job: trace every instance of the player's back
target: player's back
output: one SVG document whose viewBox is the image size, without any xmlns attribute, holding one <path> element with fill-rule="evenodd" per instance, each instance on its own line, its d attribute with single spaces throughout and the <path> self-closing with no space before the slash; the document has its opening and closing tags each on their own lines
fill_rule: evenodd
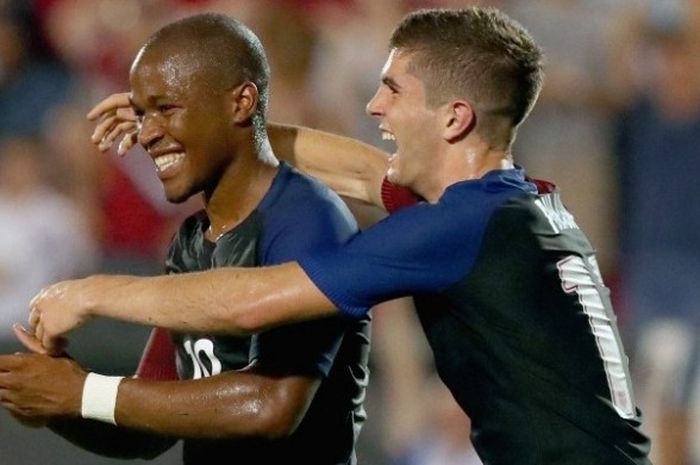
<svg viewBox="0 0 700 465">
<path fill-rule="evenodd" d="M 416 302 L 420 318 L 434 353 L 438 371 L 460 404 L 472 419 L 472 439 L 484 463 L 500 465 L 537 465 L 541 464 L 598 465 L 647 464 L 648 440 L 639 431 L 639 420 L 630 388 L 626 357 L 622 350 L 607 290 L 603 285 L 591 245 L 554 193 L 544 195 L 515 195 L 493 211 L 488 221 L 476 259 L 469 273 L 442 293 L 416 296 Z"/>
</svg>

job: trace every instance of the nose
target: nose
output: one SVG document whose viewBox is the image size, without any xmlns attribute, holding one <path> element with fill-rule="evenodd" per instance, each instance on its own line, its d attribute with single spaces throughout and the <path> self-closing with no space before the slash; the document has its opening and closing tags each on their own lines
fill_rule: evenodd
<svg viewBox="0 0 700 465">
<path fill-rule="evenodd" d="M 138 137 L 138 142 L 147 150 L 164 137 L 164 130 L 161 118 L 154 115 L 145 114 L 139 126 Z"/>
<path fill-rule="evenodd" d="M 383 89 L 379 88 L 374 95 L 366 105 L 366 113 L 371 116 L 377 117 L 381 117 L 383 113 L 382 95 L 381 94 Z"/>
</svg>

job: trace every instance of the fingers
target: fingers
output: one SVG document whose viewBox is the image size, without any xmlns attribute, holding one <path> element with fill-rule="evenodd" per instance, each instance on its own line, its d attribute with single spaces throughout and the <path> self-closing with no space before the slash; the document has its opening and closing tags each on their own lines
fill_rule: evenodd
<svg viewBox="0 0 700 465">
<path fill-rule="evenodd" d="M 121 107 L 130 107 L 129 97 L 129 93 L 115 93 L 100 102 L 88 112 L 87 117 L 90 120 L 94 120 L 106 113 L 115 112 Z"/>
<path fill-rule="evenodd" d="M 133 108 L 130 103 L 128 107 L 120 107 L 116 110 L 116 114 L 117 118 L 121 121 L 130 121 L 136 123 L 137 121 L 137 117 Z"/>
<path fill-rule="evenodd" d="M 44 348 L 42 344 L 40 339 L 36 338 L 33 334 L 29 333 L 22 325 L 16 323 L 13 326 L 13 331 L 15 335 L 25 348 L 32 352 L 40 354 L 49 354 L 49 351 Z"/>
<path fill-rule="evenodd" d="M 41 344 L 46 350 L 50 350 L 49 349 L 44 343 L 44 333 L 45 333 L 43 325 L 42 325 L 40 319 L 34 331 L 34 338 L 35 338 L 42 343 Z"/>
<path fill-rule="evenodd" d="M 66 344 L 66 339 L 61 337 L 57 337 L 52 335 L 44 329 L 43 324 L 42 326 L 41 322 L 37 328 L 37 333 L 35 334 L 35 338 L 40 341 L 42 346 L 48 355 L 57 356 L 61 355 Z"/>
<path fill-rule="evenodd" d="M 9 397 L 11 396 L 11 391 L 7 389 L 0 388 L 0 403 L 3 407 L 12 412 L 17 412 L 17 407 L 14 403 L 10 401 Z"/>
<path fill-rule="evenodd" d="M 6 372 L 14 370 L 21 366 L 22 362 L 21 355 L 0 355 L 0 387 L 4 387 L 7 385 L 2 380 L 2 372 Z"/>
<path fill-rule="evenodd" d="M 122 156 L 128 152 L 137 142 L 137 138 L 138 134 L 136 130 L 135 130 L 126 134 L 119 144 L 117 152 L 118 156 Z"/>
<path fill-rule="evenodd" d="M 0 406 L 4 407 L 15 419 L 24 425 L 30 427 L 41 427 L 47 424 L 49 420 L 47 417 L 40 417 L 32 416 L 31 413 L 16 403 L 16 395 L 12 390 L 0 388 Z"/>
<path fill-rule="evenodd" d="M 47 286 L 42 289 L 34 296 L 30 302 L 30 308 L 32 308 L 36 307 L 39 301 L 45 297 L 48 291 L 51 286 Z"/>
<path fill-rule="evenodd" d="M 67 339 L 62 337 L 54 337 L 48 338 L 45 334 L 44 339 L 49 341 L 42 345 L 47 355 L 54 357 L 67 357 L 65 350 L 68 344 Z"/>
<path fill-rule="evenodd" d="M 31 305 L 30 313 L 28 319 L 28 324 L 31 332 L 35 332 L 38 324 L 40 320 L 40 313 L 36 304 Z"/>
<path fill-rule="evenodd" d="M 117 116 L 114 114 L 107 115 L 96 124 L 95 128 L 91 137 L 91 142 L 96 143 L 101 142 L 104 138 L 105 134 L 109 132 L 117 122 Z M 100 147 L 101 151 L 103 149 Z"/>
<path fill-rule="evenodd" d="M 19 422 L 25 426 L 33 428 L 43 427 L 47 425 L 50 421 L 48 417 L 40 417 L 31 416 L 27 415 L 18 408 L 17 411 L 8 408 L 11 415 Z"/>
<path fill-rule="evenodd" d="M 31 332 L 34 332 L 36 327 L 40 320 L 40 315 L 39 304 L 49 293 L 53 286 L 53 285 L 42 288 L 37 295 L 33 297 L 29 304 L 30 308 L 30 312 L 28 320 L 29 327 Z"/>
<path fill-rule="evenodd" d="M 136 132 L 136 123 L 129 121 L 125 121 L 115 125 L 111 127 L 109 131 L 102 139 L 99 143 L 98 147 L 101 151 L 105 151 L 109 149 L 117 138 L 121 135 L 125 133 L 125 137 L 129 137 Z"/>
<path fill-rule="evenodd" d="M 96 125 L 91 138 L 92 143 L 97 144 L 99 150 L 104 152 L 109 150 L 117 138 L 123 134 L 127 140 L 120 144 L 118 150 L 118 154 L 122 155 L 128 151 L 136 142 L 137 124 L 137 119 L 133 109 L 130 107 L 127 96 L 126 103 L 127 107 L 108 107 L 105 105 L 106 110 L 99 115 L 99 121 Z M 99 109 L 102 103 L 113 101 L 115 96 L 111 96 L 92 110 Z M 125 94 L 114 94 L 118 97 Z"/>
</svg>

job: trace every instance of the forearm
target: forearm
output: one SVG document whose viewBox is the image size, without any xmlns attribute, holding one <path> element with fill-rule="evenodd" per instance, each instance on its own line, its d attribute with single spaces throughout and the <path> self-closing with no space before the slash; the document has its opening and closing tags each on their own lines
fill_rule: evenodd
<svg viewBox="0 0 700 465">
<path fill-rule="evenodd" d="M 207 378 L 183 381 L 155 381 L 135 379 L 124 379 L 119 388 L 115 416 L 118 425 L 160 435 L 184 438 L 203 438 L 218 439 L 232 437 L 252 437 L 275 438 L 290 435 L 302 419 L 319 381 L 303 377 L 270 377 L 244 371 L 233 371 Z"/>
<path fill-rule="evenodd" d="M 388 154 L 376 148 L 357 140 L 309 128 L 274 124 L 270 124 L 267 129 L 274 150 L 277 156 L 295 166 L 302 171 L 321 180 L 341 195 L 357 199 L 383 208 L 380 191 L 382 181 L 388 167 Z"/>
<path fill-rule="evenodd" d="M 289 263 L 278 266 L 259 268 L 222 268 L 202 272 L 153 277 L 99 276 L 88 278 L 86 285 L 90 289 L 86 311 L 92 316 L 100 316 L 181 331 L 194 331 L 214 333 L 249 334 L 283 324 L 327 316 L 336 312 L 332 303 L 320 292 L 296 263 Z"/>
<path fill-rule="evenodd" d="M 62 419 L 52 421 L 48 426 L 54 432 L 75 445 L 83 449 L 103 456 L 126 459 L 140 458 L 151 459 L 161 454 L 175 443 L 176 439 L 124 428 L 91 420 L 79 419 Z"/>
</svg>

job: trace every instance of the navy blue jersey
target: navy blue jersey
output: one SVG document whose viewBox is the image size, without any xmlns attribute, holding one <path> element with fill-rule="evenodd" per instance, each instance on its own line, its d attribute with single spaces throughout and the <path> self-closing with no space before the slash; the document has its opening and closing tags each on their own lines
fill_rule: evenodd
<svg viewBox="0 0 700 465">
<path fill-rule="evenodd" d="M 400 296 L 414 295 L 420 320 L 432 348 L 438 372 L 472 422 L 472 440 L 483 461 L 492 465 L 569 465 L 648 464 L 648 439 L 639 432 L 639 413 L 634 404 L 626 359 L 621 345 L 607 289 L 603 284 L 591 246 L 555 192 L 539 195 L 520 169 L 492 171 L 480 179 L 460 182 L 449 187 L 436 204 L 423 203 L 399 211 L 353 239 L 344 247 L 300 260 L 302 267 L 321 290 L 346 314 L 362 315 L 375 303 Z"/>
<path fill-rule="evenodd" d="M 273 376 L 299 375 L 324 378 L 306 415 L 295 433 L 290 438 L 271 441 L 257 439 L 204 441 L 200 440 L 186 440 L 184 450 L 185 463 L 217 463 L 224 457 L 237 464 L 298 463 L 321 464 L 354 464 L 354 444 L 365 417 L 361 404 L 367 379 L 367 361 L 369 338 L 368 318 L 356 321 L 337 317 L 282 327 L 255 335 L 251 338 L 202 334 L 171 334 L 177 349 L 177 368 L 180 379 L 195 379 L 242 368 L 255 360 L 258 371 Z M 354 219 L 339 197 L 318 182 L 299 173 L 285 164 L 281 164 L 272 186 L 253 213 L 240 224 L 213 243 L 204 238 L 209 222 L 203 211 L 186 219 L 174 240 L 166 264 L 167 272 L 176 273 L 198 271 L 225 266 L 255 266 L 272 265 L 295 260 L 309 253 L 323 253 L 347 241 L 358 230 Z"/>
</svg>

